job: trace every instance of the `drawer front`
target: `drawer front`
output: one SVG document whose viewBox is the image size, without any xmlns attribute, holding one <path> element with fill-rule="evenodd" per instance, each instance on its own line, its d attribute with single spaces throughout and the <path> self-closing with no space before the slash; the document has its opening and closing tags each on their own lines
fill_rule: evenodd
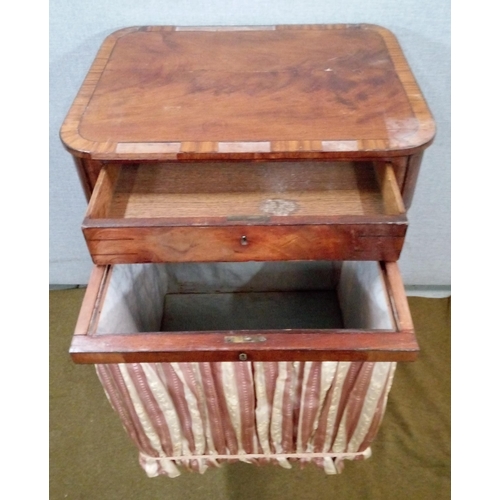
<svg viewBox="0 0 500 500">
<path fill-rule="evenodd" d="M 121 266 L 95 266 L 83 303 L 70 350 L 73 360 L 78 363 L 260 361 L 413 361 L 419 351 L 400 274 L 396 263 L 358 262 L 334 263 L 329 262 L 317 263 L 271 263 L 246 263 L 252 270 L 252 279 L 238 279 L 238 270 L 243 264 L 219 264 L 227 268 L 215 270 L 213 263 L 204 265 L 208 273 L 191 264 L 176 267 L 181 270 L 179 274 L 169 274 L 168 264 L 141 264 Z M 214 285 L 214 295 L 217 300 L 204 309 L 199 303 L 201 292 L 179 294 L 169 302 L 167 290 L 177 287 L 174 293 L 191 288 L 195 280 L 204 280 L 208 275 L 222 280 Z M 255 308 L 246 313 L 236 304 L 244 294 L 250 295 Z M 336 299 L 331 300 L 332 295 L 318 299 L 319 287 L 325 285 L 334 291 Z M 265 272 L 274 290 L 255 293 L 257 287 L 262 290 Z M 224 302 L 228 281 L 233 288 L 229 301 Z M 192 281 L 186 280 L 186 266 L 190 266 Z M 219 323 L 220 310 L 228 316 Z M 272 299 L 264 304 L 262 297 L 272 295 Z M 318 309 L 318 300 L 323 300 L 322 307 L 328 311 Z M 224 308 L 211 308 L 222 301 Z M 183 311 L 180 321 L 173 317 Z M 284 319 L 275 319 L 279 313 Z M 179 307 L 179 296 L 183 301 Z"/>
<path fill-rule="evenodd" d="M 84 233 L 91 256 L 95 264 L 141 263 L 148 262 L 189 262 L 293 260 L 378 260 L 393 261 L 398 260 L 404 241 L 407 224 L 360 224 L 265 226 L 189 227 L 84 228 Z"/>
</svg>

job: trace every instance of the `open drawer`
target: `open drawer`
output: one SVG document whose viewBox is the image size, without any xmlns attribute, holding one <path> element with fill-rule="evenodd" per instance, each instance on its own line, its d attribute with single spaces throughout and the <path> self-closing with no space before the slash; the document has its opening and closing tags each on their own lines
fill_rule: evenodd
<svg viewBox="0 0 500 500">
<path fill-rule="evenodd" d="M 410 361 L 416 359 L 418 347 L 400 274 L 396 262 L 352 261 L 344 262 L 314 261 L 199 264 L 148 264 L 96 266 L 89 282 L 70 350 L 73 361 L 80 363 L 242 361 Z"/>
<path fill-rule="evenodd" d="M 405 209 L 391 164 L 383 162 L 248 162 L 132 164 L 107 164 L 102 168 L 83 223 L 83 231 L 94 264 L 107 264 L 159 262 L 208 262 L 298 260 L 368 260 L 395 261 L 399 258 L 407 227 Z"/>
</svg>

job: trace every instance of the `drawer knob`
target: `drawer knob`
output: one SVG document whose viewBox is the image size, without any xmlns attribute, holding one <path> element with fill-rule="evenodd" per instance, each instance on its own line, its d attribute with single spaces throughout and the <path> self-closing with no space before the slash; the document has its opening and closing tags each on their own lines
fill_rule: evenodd
<svg viewBox="0 0 500 500">
<path fill-rule="evenodd" d="M 242 361 L 246 361 L 247 359 L 247 354 L 245 353 L 240 353 L 239 356 L 239 360 Z"/>
<path fill-rule="evenodd" d="M 248 245 L 248 241 L 246 235 L 242 235 L 240 239 L 240 243 L 243 247 L 244 246 Z"/>
</svg>

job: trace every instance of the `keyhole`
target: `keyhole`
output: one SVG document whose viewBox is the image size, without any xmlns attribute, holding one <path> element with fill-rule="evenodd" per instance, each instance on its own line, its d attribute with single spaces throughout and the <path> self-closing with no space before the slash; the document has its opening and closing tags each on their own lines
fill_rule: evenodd
<svg viewBox="0 0 500 500">
<path fill-rule="evenodd" d="M 248 245 L 248 241 L 246 236 L 244 235 L 242 235 L 240 241 L 241 245 L 245 246 Z"/>
</svg>

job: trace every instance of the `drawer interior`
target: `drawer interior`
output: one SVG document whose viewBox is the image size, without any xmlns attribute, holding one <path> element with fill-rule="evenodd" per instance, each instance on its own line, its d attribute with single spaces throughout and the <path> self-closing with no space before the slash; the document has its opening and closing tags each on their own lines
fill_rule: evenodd
<svg viewBox="0 0 500 500">
<path fill-rule="evenodd" d="M 90 203 L 87 218 L 92 219 L 170 219 L 174 221 L 187 218 L 191 223 L 204 222 L 278 219 L 291 218 L 307 219 L 318 217 L 397 215 L 406 212 L 392 167 L 389 163 L 357 162 L 304 162 L 273 162 L 241 163 L 229 162 L 145 164 L 104 166 Z"/>
<path fill-rule="evenodd" d="M 75 334 L 71 352 L 76 362 L 163 361 L 214 361 L 235 360 L 243 352 L 248 360 L 337 360 L 358 359 L 389 360 L 412 359 L 418 350 L 404 292 L 396 264 L 368 261 L 322 262 L 261 262 L 202 264 L 197 263 L 96 266 L 85 300 Z"/>
<path fill-rule="evenodd" d="M 304 162 L 254 162 L 111 164 L 103 166 L 93 193 L 82 228 L 93 262 L 99 265 L 144 263 L 282 261 L 328 260 L 332 261 L 359 260 L 396 261 L 400 255 L 408 223 L 392 165 L 384 162 Z"/>
<path fill-rule="evenodd" d="M 395 324 L 389 299 L 378 263 L 368 262 L 289 262 L 196 264 L 117 265 L 113 267 L 104 302 L 96 326 L 96 334 L 104 334 L 161 331 L 179 331 L 270 330 L 323 328 L 327 329 L 346 328 L 394 330 Z M 204 275 L 207 282 L 199 281 Z M 125 325 L 124 318 L 131 321 Z"/>
</svg>

